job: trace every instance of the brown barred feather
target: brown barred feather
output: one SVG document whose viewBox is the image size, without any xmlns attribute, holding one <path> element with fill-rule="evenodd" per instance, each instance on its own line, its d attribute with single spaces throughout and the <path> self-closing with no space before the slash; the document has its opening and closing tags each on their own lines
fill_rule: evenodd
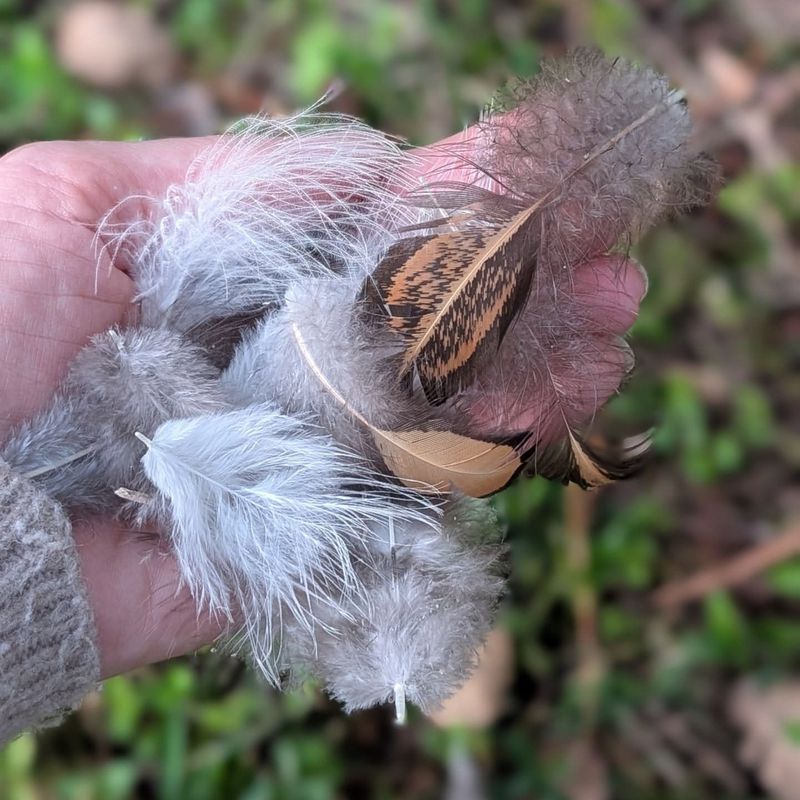
<svg viewBox="0 0 800 800">
<path fill-rule="evenodd" d="M 523 474 L 527 477 L 540 476 L 565 483 L 575 483 L 585 489 L 594 489 L 630 477 L 639 471 L 649 451 L 651 436 L 650 432 L 628 439 L 617 452 L 606 446 L 590 444 L 568 427 L 566 438 L 548 447 L 541 448 L 537 447 L 523 457 L 524 463 Z"/>
<path fill-rule="evenodd" d="M 360 301 L 366 317 L 375 317 L 397 336 L 399 375 L 408 387 L 420 386 L 445 425 L 475 440 L 492 440 L 512 447 L 528 472 L 593 488 L 626 476 L 640 463 L 646 440 L 618 453 L 588 444 L 584 437 L 596 414 L 630 370 L 614 307 L 604 319 L 587 304 L 586 277 L 576 281 L 583 266 L 597 262 L 598 288 L 608 281 L 609 253 L 630 242 L 666 213 L 707 200 L 714 182 L 712 165 L 690 144 L 691 124 L 681 93 L 672 91 L 665 78 L 620 59 L 610 60 L 595 51 L 579 51 L 561 61 L 544 63 L 540 77 L 511 86 L 507 98 L 480 124 L 480 134 L 464 153 L 465 181 L 429 185 L 410 201 L 445 213 L 440 219 L 407 229 L 366 282 Z"/>
<path fill-rule="evenodd" d="M 414 369 L 430 402 L 441 403 L 471 382 L 479 366 L 498 349 L 508 327 L 525 303 L 535 265 L 534 226 L 538 204 L 517 213 L 502 227 L 488 226 L 402 240 L 392 247 L 367 284 L 366 296 L 384 310 L 389 327 L 404 337 L 401 377 Z"/>
</svg>

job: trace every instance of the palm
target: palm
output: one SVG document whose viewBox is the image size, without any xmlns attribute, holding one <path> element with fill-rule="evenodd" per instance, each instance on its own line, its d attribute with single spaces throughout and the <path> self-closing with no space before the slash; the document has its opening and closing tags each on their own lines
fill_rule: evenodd
<svg viewBox="0 0 800 800">
<path fill-rule="evenodd" d="M 170 184 L 181 181 L 191 160 L 208 142 L 202 139 L 180 139 L 138 143 L 40 143 L 15 151 L 0 160 L 0 438 L 12 426 L 46 404 L 75 355 L 93 334 L 125 321 L 134 289 L 123 262 L 112 263 L 107 253 L 95 253 L 96 223 L 109 209 L 128 196 L 161 196 Z M 76 523 L 74 531 L 96 623 L 104 677 L 190 650 L 220 634 L 221 628 L 215 620 L 199 615 L 186 590 L 181 588 L 178 569 L 173 557 L 156 543 L 132 535 L 118 524 L 106 521 Z M 613 308 L 621 330 L 632 320 L 644 287 L 642 275 L 635 269 L 613 272 L 607 265 L 595 271 L 608 285 L 598 303 Z M 422 174 L 446 180 L 448 157 L 445 149 L 425 153 Z"/>
<path fill-rule="evenodd" d="M 0 425 L 3 430 L 47 402 L 69 362 L 90 335 L 122 321 L 132 295 L 132 281 L 104 255 L 97 261 L 94 248 L 94 231 L 99 217 L 117 202 L 130 194 L 159 193 L 171 182 L 180 179 L 191 156 L 196 152 L 202 140 L 182 140 L 174 142 L 139 145 L 108 143 L 42 143 L 17 150 L 0 160 L 0 297 L 0 361 L 5 367 L 0 373 Z"/>
<path fill-rule="evenodd" d="M 69 218 L 73 199 L 53 181 L 31 169 L 20 169 L 15 184 L 17 192 L 0 203 L 0 224 L 4 232 L 0 245 L 0 332 L 0 357 L 7 368 L 0 373 L 0 406 L 3 427 L 18 420 L 46 402 L 70 359 L 91 334 L 120 320 L 130 295 L 130 280 L 118 270 L 103 271 L 94 292 L 94 270 L 91 256 L 92 232 Z M 7 175 L 6 170 L 1 170 L 0 181 Z"/>
<path fill-rule="evenodd" d="M 0 365 L 0 434 L 47 403 L 71 361 L 91 335 L 123 321 L 129 309 L 134 286 L 121 265 L 112 265 L 107 254 L 96 257 L 94 235 L 98 219 L 115 203 L 132 194 L 158 194 L 183 176 L 188 162 L 203 143 L 201 139 L 136 145 L 107 143 L 43 143 L 20 149 L 0 160 Z M 200 619 L 184 590 L 180 591 L 175 561 L 155 544 L 132 536 L 116 522 L 77 522 L 74 529 L 84 574 L 95 613 L 104 677 L 187 650 L 213 638 L 220 630 L 211 620 Z"/>
</svg>

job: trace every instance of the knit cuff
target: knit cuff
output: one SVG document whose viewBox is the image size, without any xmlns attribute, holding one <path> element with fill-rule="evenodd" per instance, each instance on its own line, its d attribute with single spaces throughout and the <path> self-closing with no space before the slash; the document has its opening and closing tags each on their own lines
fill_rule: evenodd
<svg viewBox="0 0 800 800">
<path fill-rule="evenodd" d="M 12 472 L 4 462 L 0 461 L 0 744 L 31 727 L 55 723 L 66 713 L 76 707 L 87 692 L 94 688 L 99 679 L 99 659 L 94 621 L 83 582 L 69 520 L 60 505 L 26 479 Z"/>
</svg>

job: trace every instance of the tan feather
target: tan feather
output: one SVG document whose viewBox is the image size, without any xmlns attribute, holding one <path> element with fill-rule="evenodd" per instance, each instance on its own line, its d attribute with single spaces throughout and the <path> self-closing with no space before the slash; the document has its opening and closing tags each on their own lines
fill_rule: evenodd
<svg viewBox="0 0 800 800">
<path fill-rule="evenodd" d="M 406 485 L 424 491 L 445 492 L 455 489 L 469 496 L 478 497 L 489 495 L 505 487 L 523 466 L 516 451 L 510 446 L 481 441 L 444 430 L 420 430 L 388 431 L 376 427 L 348 403 L 346 399 L 328 380 L 313 357 L 298 326 L 294 323 L 292 330 L 298 349 L 309 368 L 328 392 L 361 424 L 369 431 L 388 469 Z"/>
<path fill-rule="evenodd" d="M 400 376 L 415 367 L 427 396 L 433 401 L 442 401 L 470 382 L 481 356 L 497 349 L 508 326 L 524 302 L 535 265 L 532 224 L 538 204 L 514 215 L 506 225 L 443 233 L 399 242 L 386 256 L 372 277 L 367 293 L 388 311 L 388 325 L 405 339 Z"/>
</svg>

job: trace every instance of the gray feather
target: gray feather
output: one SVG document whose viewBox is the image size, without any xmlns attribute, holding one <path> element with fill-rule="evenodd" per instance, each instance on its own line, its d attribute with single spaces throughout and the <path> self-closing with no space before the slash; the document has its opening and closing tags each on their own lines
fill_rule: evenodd
<svg viewBox="0 0 800 800">
<path fill-rule="evenodd" d="M 295 628 L 288 629 L 284 651 L 284 663 L 299 676 L 309 673 L 322 680 L 330 694 L 350 711 L 388 702 L 398 696 L 406 698 L 427 712 L 436 708 L 464 682 L 475 666 L 476 654 L 489 632 L 504 588 L 502 561 L 503 550 L 497 541 L 497 527 L 484 530 L 484 544 L 459 542 L 458 515 L 450 514 L 437 534 L 398 521 L 393 527 L 394 546 L 387 552 L 376 552 L 370 564 L 359 567 L 367 603 L 354 598 L 346 616 L 320 615 L 324 623 L 311 638 Z M 473 510 L 462 511 L 477 520 L 482 516 Z M 492 525 L 492 514 L 483 515 L 486 524 Z"/>
<path fill-rule="evenodd" d="M 2 450 L 3 458 L 16 470 L 33 476 L 34 480 L 55 498 L 71 508 L 116 511 L 121 505 L 114 492 L 119 486 L 139 491 L 147 487 L 139 462 L 145 450 L 133 435 L 137 430 L 150 435 L 167 419 L 196 415 L 230 407 L 219 388 L 219 371 L 207 362 L 202 351 L 178 334 L 167 330 L 144 328 L 124 331 L 112 330 L 98 335 L 78 354 L 51 406 L 13 432 Z M 68 458 L 88 449 L 88 453 L 70 462 Z"/>
<path fill-rule="evenodd" d="M 321 276 L 339 272 L 366 274 L 399 225 L 408 220 L 410 212 L 397 197 L 412 158 L 391 139 L 350 116 L 310 112 L 282 119 L 251 118 L 241 121 L 194 161 L 183 184 L 171 187 L 164 198 L 144 198 L 148 214 L 132 223 L 116 221 L 126 207 L 124 203 L 108 214 L 99 234 L 113 257 L 123 252 L 130 263 L 142 305 L 143 321 L 149 325 L 167 325 L 186 334 L 210 320 L 279 306 L 289 285 L 305 276 Z M 140 209 L 143 198 L 133 198 Z"/>
<path fill-rule="evenodd" d="M 430 501 L 377 481 L 361 461 L 319 429 L 298 418 L 286 416 L 272 406 L 260 405 L 230 412 L 166 422 L 156 432 L 142 461 L 148 477 L 155 485 L 184 578 L 201 606 L 232 619 L 240 614 L 244 624 L 242 635 L 257 666 L 272 681 L 277 680 L 272 636 L 289 614 L 298 630 L 313 631 L 318 615 L 347 615 L 347 606 L 365 598 L 357 566 L 367 558 L 367 540 L 373 536 L 373 527 L 394 519 L 399 524 L 433 524 L 436 509 Z"/>
<path fill-rule="evenodd" d="M 350 412 L 355 411 L 376 427 L 392 430 L 402 429 L 412 423 L 420 424 L 431 412 L 398 381 L 397 346 L 388 335 L 367 327 L 356 311 L 356 295 L 360 282 L 341 278 L 305 279 L 293 285 L 287 294 L 284 307 L 259 325 L 240 345 L 228 369 L 222 375 L 222 385 L 242 402 L 270 401 L 277 404 L 286 414 L 297 414 L 312 419 L 331 433 L 333 437 L 361 453 L 374 457 L 375 466 L 383 464 L 374 451 L 374 441 L 369 432 Z M 344 400 L 345 405 L 323 385 L 298 346 L 298 333 L 322 373 Z"/>
</svg>

